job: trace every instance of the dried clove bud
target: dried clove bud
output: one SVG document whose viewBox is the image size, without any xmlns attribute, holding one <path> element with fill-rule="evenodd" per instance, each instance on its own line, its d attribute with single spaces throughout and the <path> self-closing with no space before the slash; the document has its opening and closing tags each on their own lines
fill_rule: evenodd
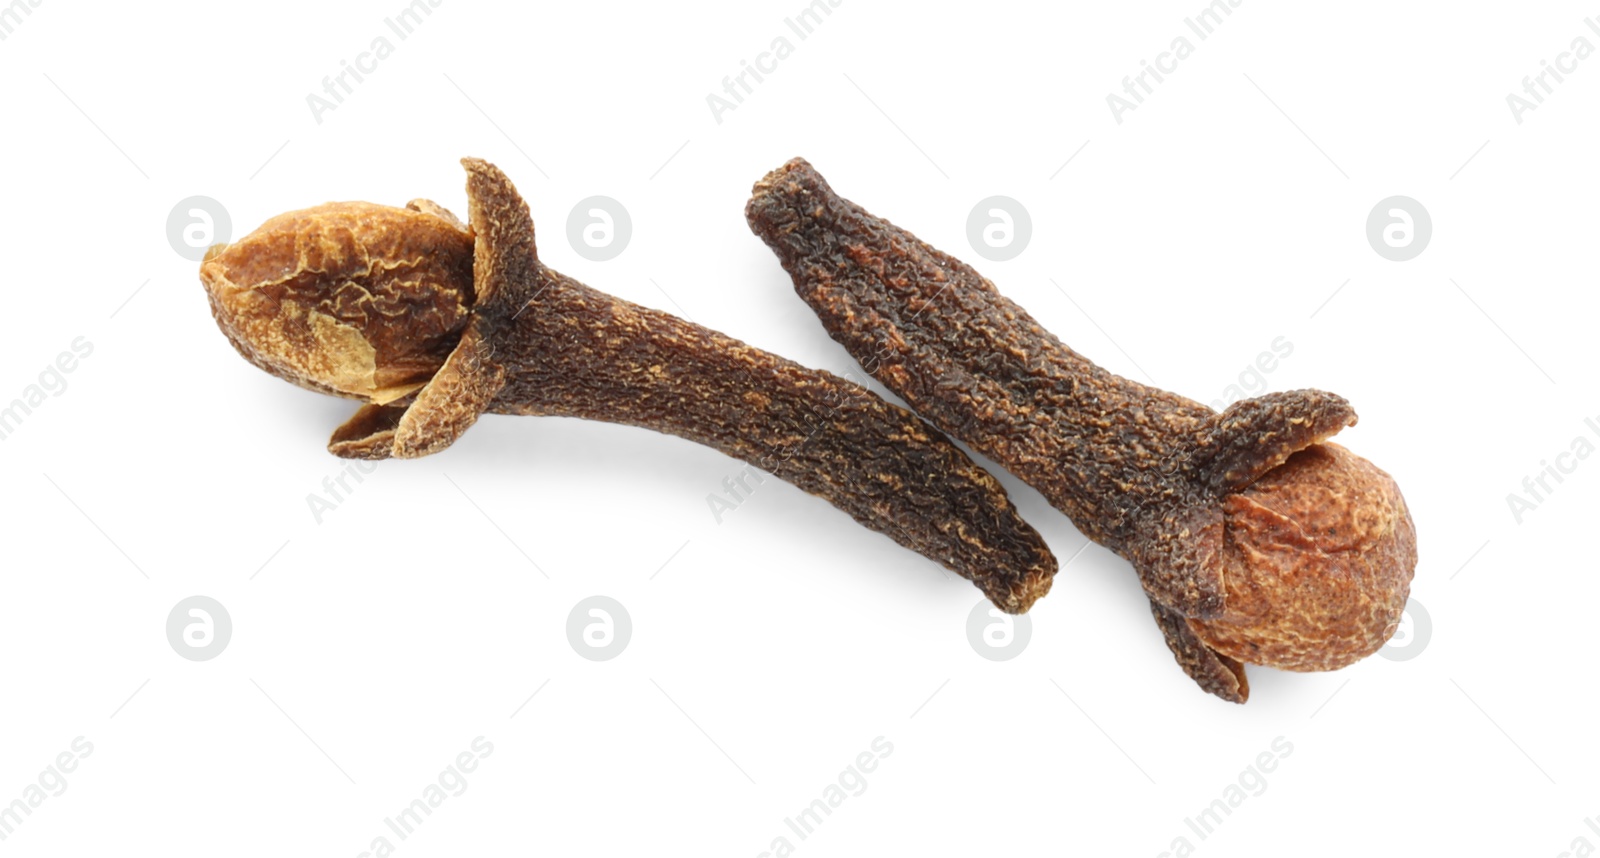
<svg viewBox="0 0 1600 858">
<path fill-rule="evenodd" d="M 1218 414 L 1200 403 L 1111 374 L 1068 348 L 972 268 L 835 194 L 809 163 L 795 158 L 757 183 L 745 214 L 753 230 L 769 245 L 830 334 L 876 377 L 935 425 L 1008 468 L 1066 513 L 1086 536 L 1126 557 L 1137 570 L 1155 616 L 1182 668 L 1206 690 L 1237 703 L 1249 696 L 1243 662 L 1297 670 L 1330 670 L 1345 666 L 1378 650 L 1399 624 L 1416 561 L 1415 529 L 1400 490 L 1385 472 L 1325 439 L 1357 420 L 1345 399 L 1323 391 L 1299 390 L 1245 400 Z"/>
<path fill-rule="evenodd" d="M 210 248 L 201 269 L 215 315 L 225 335 L 246 358 L 269 373 L 318 392 L 388 403 L 418 391 L 435 373 L 455 347 L 466 326 L 473 301 L 472 280 L 473 246 L 453 217 L 357 202 L 332 204 L 273 217 L 242 242 Z"/>
<path fill-rule="evenodd" d="M 210 251 L 200 269 L 217 324 L 245 357 L 260 368 L 308 388 L 366 402 L 333 436 L 328 448 L 341 457 L 379 458 L 424 456 L 449 446 L 484 412 L 579 417 L 645 427 L 711 446 L 819 495 L 867 526 L 969 578 L 1002 610 L 1021 613 L 1048 590 L 1057 563 L 1039 535 L 1022 520 L 997 481 L 930 425 L 860 386 L 798 364 L 690 322 L 598 292 L 544 266 L 537 257 L 529 209 L 505 175 L 487 162 L 467 158 L 470 228 L 433 203 L 419 200 L 402 209 L 359 203 L 331 204 L 274 218 L 244 240 Z"/>
</svg>

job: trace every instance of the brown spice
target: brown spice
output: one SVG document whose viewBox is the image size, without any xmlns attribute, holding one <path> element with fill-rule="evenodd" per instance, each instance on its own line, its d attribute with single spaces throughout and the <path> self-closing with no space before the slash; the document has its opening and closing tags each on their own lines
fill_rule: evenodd
<svg viewBox="0 0 1600 858">
<path fill-rule="evenodd" d="M 484 412 L 581 417 L 649 428 L 706 444 L 819 495 L 860 522 L 970 579 L 1002 610 L 1020 613 L 1048 590 L 1057 563 L 1039 535 L 1021 519 L 1000 485 L 941 434 L 908 411 L 836 376 L 805 367 L 680 318 L 603 294 L 544 266 L 537 257 L 529 209 L 504 174 L 485 161 L 467 159 L 470 229 L 435 204 L 416 200 L 406 210 L 365 204 L 334 204 L 275 218 L 239 243 L 210 252 L 200 271 L 218 324 L 245 357 L 263 369 L 312 389 L 367 402 L 330 440 L 330 451 L 351 458 L 417 457 L 445 449 Z"/>
<path fill-rule="evenodd" d="M 201 267 L 215 308 L 227 306 L 230 323 L 221 325 L 225 334 L 246 357 L 272 374 L 316 391 L 386 403 L 418 391 L 451 353 L 467 323 L 473 301 L 472 282 L 473 249 L 458 223 L 417 211 L 356 202 L 328 204 L 315 209 L 284 214 L 268 220 L 247 239 L 233 245 L 212 247 Z"/>
<path fill-rule="evenodd" d="M 829 333 L 874 375 L 929 421 L 1014 472 L 1069 516 L 1085 535 L 1121 554 L 1136 567 L 1156 618 L 1181 666 L 1207 691 L 1239 703 L 1249 696 L 1242 661 L 1307 671 L 1339 668 L 1380 649 L 1399 621 L 1416 561 L 1414 528 L 1400 492 L 1388 475 L 1325 439 L 1357 420 L 1344 398 L 1314 389 L 1275 393 L 1235 404 L 1220 414 L 1195 401 L 1111 374 L 1070 349 L 969 266 L 837 195 L 809 163 L 797 158 L 757 182 L 746 212 L 751 227 L 771 247 Z"/>
</svg>

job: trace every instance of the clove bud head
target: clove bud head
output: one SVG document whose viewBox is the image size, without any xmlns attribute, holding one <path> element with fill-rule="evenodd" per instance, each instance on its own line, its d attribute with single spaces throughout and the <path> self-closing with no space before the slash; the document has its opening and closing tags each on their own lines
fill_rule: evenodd
<svg viewBox="0 0 1600 858">
<path fill-rule="evenodd" d="M 1194 634 L 1212 650 L 1237 661 L 1297 671 L 1333 670 L 1347 666 L 1379 650 L 1399 625 L 1417 558 L 1415 528 L 1398 486 L 1387 473 L 1334 443 L 1318 443 L 1296 453 L 1246 487 L 1223 498 L 1225 608 L 1218 617 L 1186 620 Z"/>
<path fill-rule="evenodd" d="M 331 203 L 274 217 L 239 242 L 210 248 L 199 271 L 217 324 L 240 353 L 259 368 L 308 389 L 383 405 L 415 393 L 440 369 L 460 339 L 473 307 L 473 238 L 466 228 L 436 207 L 420 201 L 405 209 L 362 203 Z"/>
</svg>

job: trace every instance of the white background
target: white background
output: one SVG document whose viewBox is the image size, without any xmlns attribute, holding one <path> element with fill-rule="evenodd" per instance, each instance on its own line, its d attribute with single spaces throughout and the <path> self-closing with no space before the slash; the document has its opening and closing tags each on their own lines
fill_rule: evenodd
<svg viewBox="0 0 1600 858">
<path fill-rule="evenodd" d="M 1588 29 L 1595 5 L 1243 4 L 1204 42 L 1182 24 L 1204 4 L 842 3 L 802 42 L 784 24 L 804 3 L 480 4 L 446 0 L 403 42 L 383 25 L 403 2 L 119 5 L 41 0 L 0 41 L 6 300 L 0 349 L 0 405 L 22 394 L 78 336 L 94 351 L 0 446 L 5 557 L 0 575 L 0 803 L 18 798 L 81 735 L 94 750 L 3 842 L 6 854 L 356 855 L 387 834 L 400 856 L 499 854 L 759 854 L 785 835 L 799 855 L 1016 854 L 1160 855 L 1181 835 L 1202 855 L 1562 854 L 1600 811 L 1594 779 L 1594 528 L 1600 458 L 1586 459 L 1518 523 L 1506 498 L 1600 420 L 1594 363 L 1598 57 L 1587 60 L 1518 124 L 1505 99 Z M 531 204 L 545 262 L 602 290 L 675 313 L 816 367 L 851 370 L 742 217 L 750 184 L 791 156 L 806 155 L 844 195 L 974 264 L 1066 342 L 1115 371 L 1211 402 L 1278 336 L 1294 344 L 1266 388 L 1325 387 L 1353 400 L 1362 422 L 1338 440 L 1395 475 L 1416 517 L 1421 558 L 1412 592 L 1433 626 L 1409 661 L 1375 657 L 1333 675 L 1250 670 L 1252 700 L 1241 708 L 1202 694 L 1172 661 L 1130 568 L 1007 474 L 1001 480 L 1064 564 L 1018 658 L 980 659 L 965 635 L 978 590 L 809 495 L 772 480 L 717 525 L 704 500 L 740 463 L 673 437 L 579 420 L 488 417 L 440 456 L 384 463 L 318 523 L 307 505 L 344 466 L 323 444 L 355 405 L 288 386 L 243 362 L 214 327 L 192 263 L 169 246 L 165 222 L 178 200 L 202 194 L 226 206 L 236 239 L 273 214 L 330 200 L 464 202 L 459 156 L 472 154 L 507 169 Z M 985 262 L 966 241 L 966 217 L 979 198 L 1013 196 L 1032 214 L 1033 241 L 1014 261 Z M 1417 198 L 1433 216 L 1432 243 L 1412 262 L 1385 261 L 1366 242 L 1367 212 L 1395 193 Z M 196 593 L 226 605 L 235 629 L 225 652 L 205 663 L 178 658 L 164 636 L 168 611 Z M 617 598 L 633 618 L 632 642 L 614 661 L 580 659 L 565 637 L 568 611 L 595 593 Z M 614 261 L 587 262 L 565 239 L 571 207 L 597 193 L 627 206 L 634 237 Z M 408 840 L 384 827 L 480 735 L 494 750 Z M 807 840 L 784 826 L 881 735 L 894 750 Z M 1294 749 L 1206 840 L 1184 824 L 1219 796 L 1280 736 Z M 1195 52 L 1119 125 L 1105 98 L 1182 34 Z M 781 35 L 794 52 L 719 124 L 705 98 Z M 319 124 L 305 100 L 381 34 L 395 51 Z"/>
</svg>

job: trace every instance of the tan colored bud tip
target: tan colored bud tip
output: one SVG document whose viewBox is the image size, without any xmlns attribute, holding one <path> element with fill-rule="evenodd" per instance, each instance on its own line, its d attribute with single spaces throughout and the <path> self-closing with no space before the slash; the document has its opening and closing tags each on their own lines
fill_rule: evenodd
<svg viewBox="0 0 1600 858">
<path fill-rule="evenodd" d="M 1249 486 L 1223 500 L 1226 524 L 1225 613 L 1214 620 L 1187 620 L 1198 637 L 1211 648 L 1238 661 L 1297 671 L 1336 670 L 1377 652 L 1396 629 L 1408 597 L 1411 574 L 1417 560 L 1415 528 L 1397 485 L 1387 473 L 1336 444 L 1322 443 L 1302 450 Z"/>
<path fill-rule="evenodd" d="M 262 369 L 312 390 L 384 404 L 414 393 L 434 375 L 455 346 L 472 310 L 473 241 L 470 234 L 446 215 L 363 203 L 333 203 L 276 216 L 239 242 L 210 249 L 199 271 L 218 325 L 243 356 Z"/>
</svg>

